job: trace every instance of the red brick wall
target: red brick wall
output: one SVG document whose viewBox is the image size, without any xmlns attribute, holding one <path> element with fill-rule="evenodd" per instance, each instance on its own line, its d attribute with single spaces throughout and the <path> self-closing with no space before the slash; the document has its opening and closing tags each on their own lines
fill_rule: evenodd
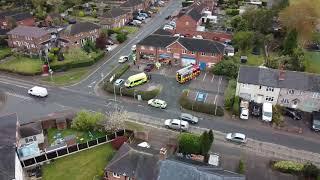
<svg viewBox="0 0 320 180">
<path fill-rule="evenodd" d="M 188 34 L 189 31 L 191 31 L 191 32 L 196 30 L 197 26 L 197 22 L 191 18 L 191 17 L 187 15 L 184 15 L 180 17 L 176 20 L 176 30 L 175 28 L 176 33 L 184 34 Z"/>
<path fill-rule="evenodd" d="M 97 31 L 93 30 L 89 32 L 83 32 L 76 35 L 70 36 L 66 34 L 62 34 L 61 36 L 64 40 L 65 39 L 69 40 L 69 44 L 68 42 L 65 46 L 72 47 L 79 47 L 83 46 L 81 44 L 81 40 L 84 39 L 89 38 L 93 36 L 96 38 L 99 37 L 101 31 L 100 29 L 96 29 L 96 30 Z M 75 43 L 76 42 L 78 43 Z"/>
<path fill-rule="evenodd" d="M 26 43 L 29 44 L 29 48 L 27 48 L 28 52 L 37 53 L 39 53 L 38 52 L 42 46 L 41 43 L 42 42 L 49 40 L 51 37 L 51 35 L 49 34 L 46 35 L 39 38 L 27 38 L 24 36 L 15 36 L 9 35 L 8 38 L 8 43 L 9 47 L 16 48 L 20 50 L 24 50 L 25 47 L 27 47 Z M 34 47 L 31 46 L 33 43 Z M 20 41 L 20 47 L 19 45 L 18 41 L 19 43 Z M 15 45 L 14 43 L 15 41 Z"/>
</svg>

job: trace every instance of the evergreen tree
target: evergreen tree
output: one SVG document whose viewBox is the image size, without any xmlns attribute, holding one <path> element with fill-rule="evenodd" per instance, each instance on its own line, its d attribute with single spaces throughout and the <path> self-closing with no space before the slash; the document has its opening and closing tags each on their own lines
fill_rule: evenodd
<svg viewBox="0 0 320 180">
<path fill-rule="evenodd" d="M 283 49 L 284 47 L 283 52 L 284 55 L 290 55 L 290 57 L 293 53 L 295 48 L 296 49 L 297 48 L 297 44 L 298 42 L 297 37 L 298 35 L 296 30 L 294 29 L 290 31 L 289 32 L 286 37 L 284 42 Z"/>
</svg>

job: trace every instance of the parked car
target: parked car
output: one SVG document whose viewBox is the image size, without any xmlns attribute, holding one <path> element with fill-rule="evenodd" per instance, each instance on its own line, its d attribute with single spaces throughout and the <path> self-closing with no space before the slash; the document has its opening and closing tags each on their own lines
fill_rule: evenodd
<svg viewBox="0 0 320 180">
<path fill-rule="evenodd" d="M 139 16 L 147 18 L 150 16 L 146 13 L 141 13 L 140 11 Z"/>
<path fill-rule="evenodd" d="M 311 129 L 315 131 L 320 131 L 320 112 L 312 112 L 312 118 L 311 116 L 312 120 L 311 118 L 312 121 L 311 125 Z"/>
<path fill-rule="evenodd" d="M 195 35 L 197 36 L 193 36 L 192 38 L 197 39 L 202 39 L 204 38 L 200 35 Z"/>
<path fill-rule="evenodd" d="M 239 133 L 229 133 L 226 135 L 226 139 L 229 141 L 231 141 L 239 143 L 246 143 L 247 140 L 245 134 Z"/>
<path fill-rule="evenodd" d="M 108 39 L 106 43 L 108 45 L 114 45 L 114 42 L 112 40 Z"/>
<path fill-rule="evenodd" d="M 155 66 L 154 64 L 147 64 L 145 68 L 144 69 L 145 72 L 149 72 L 152 71 Z"/>
<path fill-rule="evenodd" d="M 167 103 L 165 101 L 158 99 L 151 99 L 148 101 L 148 105 L 159 108 L 164 109 L 167 107 Z"/>
<path fill-rule="evenodd" d="M 163 30 L 175 30 L 173 29 L 175 28 L 170 25 L 165 25 L 163 28 Z"/>
<path fill-rule="evenodd" d="M 261 115 L 261 106 L 255 103 L 251 105 L 251 113 L 253 116 L 260 117 Z"/>
<path fill-rule="evenodd" d="M 167 20 L 171 19 L 171 15 L 170 15 L 165 18 Z"/>
<path fill-rule="evenodd" d="M 190 114 L 186 113 L 181 113 L 180 118 L 181 120 L 186 121 L 189 123 L 193 124 L 197 124 L 199 120 L 198 119 L 198 118 Z"/>
<path fill-rule="evenodd" d="M 145 17 L 140 16 L 136 16 L 132 19 L 141 21 L 145 20 Z"/>
<path fill-rule="evenodd" d="M 136 45 L 133 45 L 131 48 L 132 51 L 136 51 Z"/>
<path fill-rule="evenodd" d="M 168 24 L 174 27 L 176 27 L 176 22 L 172 21 L 171 20 Z"/>
<path fill-rule="evenodd" d="M 137 25 L 141 25 L 143 23 L 139 20 L 133 20 L 132 23 L 137 26 Z"/>
<path fill-rule="evenodd" d="M 28 90 L 28 94 L 33 96 L 40 97 L 44 97 L 48 96 L 48 92 L 46 88 L 37 86 L 36 86 L 32 87 L 32 88 Z"/>
<path fill-rule="evenodd" d="M 297 120 L 302 120 L 302 115 L 300 111 L 299 113 L 299 111 L 292 108 L 285 108 L 283 109 L 284 115 L 285 115 L 292 118 L 292 119 Z"/>
<path fill-rule="evenodd" d="M 109 52 L 110 51 L 113 49 L 111 47 L 107 45 L 105 50 Z"/>
<path fill-rule="evenodd" d="M 124 83 L 124 79 L 117 79 L 114 83 L 115 86 L 119 86 L 123 84 Z"/>
<path fill-rule="evenodd" d="M 241 108 L 240 119 L 248 120 L 249 118 L 249 110 L 246 108 Z"/>
<path fill-rule="evenodd" d="M 118 61 L 120 63 L 124 63 L 129 60 L 129 57 L 127 56 L 121 56 Z"/>
<path fill-rule="evenodd" d="M 165 120 L 164 124 L 166 128 L 175 129 L 175 130 L 188 131 L 189 127 L 189 123 L 185 121 L 177 119 L 168 119 L 166 120 Z"/>
</svg>

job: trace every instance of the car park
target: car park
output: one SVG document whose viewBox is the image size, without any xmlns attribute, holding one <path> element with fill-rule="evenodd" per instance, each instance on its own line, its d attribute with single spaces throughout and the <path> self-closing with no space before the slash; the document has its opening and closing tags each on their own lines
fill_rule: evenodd
<svg viewBox="0 0 320 180">
<path fill-rule="evenodd" d="M 46 88 L 37 86 L 36 86 L 32 87 L 32 88 L 28 90 L 28 94 L 33 96 L 40 97 L 44 97 L 48 96 L 48 92 Z"/>
<path fill-rule="evenodd" d="M 189 123 L 185 121 L 177 119 L 168 119 L 166 120 L 165 120 L 164 124 L 166 128 L 174 129 L 175 130 L 188 131 L 189 127 Z"/>
<path fill-rule="evenodd" d="M 167 103 L 165 101 L 158 99 L 151 99 L 148 101 L 148 105 L 159 108 L 164 109 L 167 107 Z"/>
<path fill-rule="evenodd" d="M 230 141 L 238 143 L 245 143 L 247 142 L 246 135 L 241 133 L 227 133 L 226 138 L 229 142 Z"/>
<path fill-rule="evenodd" d="M 147 64 L 145 68 L 144 69 L 145 72 L 149 72 L 153 70 L 155 66 L 154 64 Z"/>
<path fill-rule="evenodd" d="M 124 83 L 124 79 L 117 79 L 114 83 L 115 86 L 119 86 L 123 84 Z"/>
<path fill-rule="evenodd" d="M 296 110 L 292 108 L 283 108 L 284 115 L 285 115 L 295 120 L 302 120 L 302 113 L 297 110 Z"/>
<path fill-rule="evenodd" d="M 129 60 L 129 57 L 127 56 L 121 56 L 118 61 L 120 63 L 124 63 Z"/>
<path fill-rule="evenodd" d="M 320 112 L 312 112 L 311 121 L 312 121 L 311 124 L 311 129 L 315 131 L 320 131 Z"/>
<path fill-rule="evenodd" d="M 193 124 L 197 124 L 199 122 L 198 117 L 196 117 L 190 114 L 186 113 L 181 113 L 180 118 L 181 120 L 186 121 L 189 123 Z"/>
</svg>

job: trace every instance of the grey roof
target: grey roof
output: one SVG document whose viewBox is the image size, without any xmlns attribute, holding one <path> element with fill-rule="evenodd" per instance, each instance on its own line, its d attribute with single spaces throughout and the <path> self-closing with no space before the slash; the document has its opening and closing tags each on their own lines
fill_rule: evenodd
<svg viewBox="0 0 320 180">
<path fill-rule="evenodd" d="M 78 34 L 82 32 L 87 32 L 97 29 L 101 28 L 100 27 L 99 25 L 89 22 L 77 22 L 79 23 L 69 25 L 64 31 L 64 33 L 68 34 L 69 35 L 74 35 Z"/>
<path fill-rule="evenodd" d="M 279 80 L 279 70 L 277 69 L 263 68 L 247 66 L 241 66 L 239 70 L 239 74 L 238 81 L 242 83 L 260 85 L 279 88 L 284 88 L 301 90 L 305 91 L 318 92 L 320 91 L 320 75 L 302 72 L 288 71 L 284 71 L 284 80 Z"/>
<path fill-rule="evenodd" d="M 21 138 L 23 138 L 31 136 L 37 135 L 42 133 L 42 126 L 40 121 L 36 122 L 34 122 L 26 124 L 20 125 L 19 130 L 19 134 Z"/>
<path fill-rule="evenodd" d="M 173 34 L 172 33 L 163 29 L 164 28 L 160 28 L 153 33 L 153 34 L 158 35 L 165 35 L 169 36 Z"/>
<path fill-rule="evenodd" d="M 191 51 L 201 52 L 216 53 L 223 54 L 225 46 L 221 43 L 216 41 L 201 39 L 186 38 L 176 37 L 161 35 L 150 35 L 138 43 L 138 45 L 140 45 L 158 47 L 164 48 L 173 43 L 176 41 L 178 42 L 188 50 Z"/>
<path fill-rule="evenodd" d="M 102 17 L 110 18 L 114 18 L 118 17 L 127 13 L 128 12 L 120 8 L 116 7 L 115 7 L 111 9 Z"/>
<path fill-rule="evenodd" d="M 133 7 L 143 3 L 145 2 L 142 0 L 127 0 L 126 2 L 120 5 L 120 7 Z"/>
<path fill-rule="evenodd" d="M 190 16 L 193 20 L 198 21 L 199 21 L 202 16 L 202 13 L 201 15 L 203 8 L 204 10 L 205 6 L 204 4 L 194 3 L 193 5 L 189 7 L 185 13 L 180 14 L 180 16 L 186 15 Z"/>
<path fill-rule="evenodd" d="M 135 179 L 144 180 L 152 180 L 156 179 L 158 167 L 157 166 L 159 158 L 155 155 L 159 152 L 152 149 L 136 147 L 134 147 L 126 143 L 124 143 L 113 158 L 108 164 L 105 170 L 117 173 L 117 174 L 126 175 L 124 176 L 134 177 Z"/>
<path fill-rule="evenodd" d="M 199 162 L 191 160 L 181 159 L 183 158 L 173 157 L 175 158 L 170 158 L 160 162 L 160 166 L 159 175 L 157 180 L 187 180 L 185 179 L 192 180 L 245 180 L 245 176 L 235 173 L 230 171 L 224 170 L 222 168 Z"/>
<path fill-rule="evenodd" d="M 26 36 L 30 37 L 37 38 L 41 37 L 50 33 L 50 32 L 47 31 L 37 27 L 23 26 L 17 26 L 17 27 L 13 29 L 6 34 L 10 35 L 13 35 Z"/>
<path fill-rule="evenodd" d="M 11 114 L 0 117 L 0 130 L 1 128 L 0 135 L 0 179 L 15 179 L 15 165 L 16 145 L 15 147 L 16 139 L 16 131 L 17 115 L 15 114 Z"/>
</svg>

